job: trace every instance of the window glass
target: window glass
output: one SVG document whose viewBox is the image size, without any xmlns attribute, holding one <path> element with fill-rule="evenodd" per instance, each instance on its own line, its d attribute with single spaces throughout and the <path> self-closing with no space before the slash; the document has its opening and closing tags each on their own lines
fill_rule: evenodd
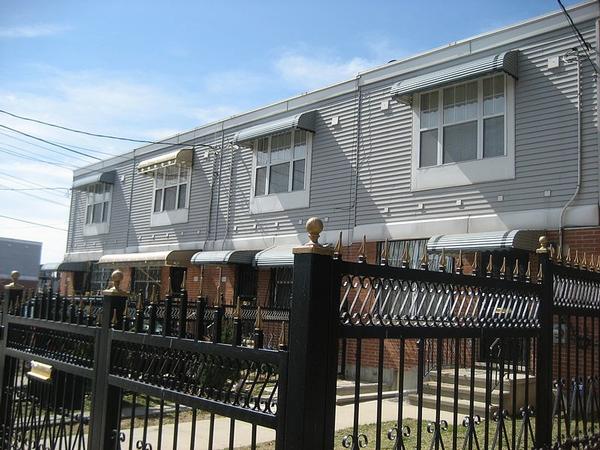
<svg viewBox="0 0 600 450">
<path fill-rule="evenodd" d="M 172 186 L 176 184 L 177 184 L 179 177 L 179 171 L 177 166 L 171 166 L 166 168 L 165 177 L 165 186 Z"/>
<path fill-rule="evenodd" d="M 97 203 L 93 205 L 93 210 L 92 223 L 101 223 L 102 221 L 102 203 Z"/>
<path fill-rule="evenodd" d="M 154 212 L 160 212 L 162 209 L 162 193 L 163 193 L 162 189 L 159 189 L 155 191 L 155 195 Z"/>
<path fill-rule="evenodd" d="M 484 157 L 504 156 L 504 115 L 495 117 L 484 119 Z"/>
<path fill-rule="evenodd" d="M 106 222 L 108 219 L 109 202 L 104 202 L 103 205 L 102 218 L 102 222 Z"/>
<path fill-rule="evenodd" d="M 430 93 L 424 94 L 421 96 L 421 100 L 420 125 L 421 129 L 436 127 L 438 126 L 438 120 L 437 116 L 438 106 L 438 91 Z"/>
<path fill-rule="evenodd" d="M 437 164 L 438 142 L 438 131 L 436 128 L 431 130 L 421 132 L 420 143 L 420 167 L 424 167 L 433 166 Z"/>
<path fill-rule="evenodd" d="M 294 161 L 294 170 L 293 175 L 292 190 L 295 191 L 304 190 L 305 166 L 305 161 L 306 160 L 302 159 Z"/>
<path fill-rule="evenodd" d="M 265 138 L 258 139 L 257 150 L 257 165 L 264 165 L 268 164 L 269 160 L 268 149 L 269 141 L 269 137 Z"/>
<path fill-rule="evenodd" d="M 294 133 L 294 156 L 293 154 L 294 159 L 304 159 L 306 156 L 306 131 L 302 130 L 296 130 Z"/>
<path fill-rule="evenodd" d="M 486 116 L 500 114 L 504 112 L 504 75 L 500 75 L 492 78 L 487 78 L 483 80 L 483 97 L 484 115 Z"/>
<path fill-rule="evenodd" d="M 178 203 L 177 207 L 178 209 L 182 209 L 186 207 L 187 193 L 187 184 L 181 184 L 179 187 L 178 199 Z"/>
<path fill-rule="evenodd" d="M 477 122 L 473 121 L 456 125 L 448 126 L 444 127 L 443 148 L 443 159 L 444 163 L 457 162 L 477 159 Z"/>
<path fill-rule="evenodd" d="M 288 192 L 289 180 L 289 163 L 280 164 L 272 165 L 270 169 L 269 186 L 269 193 L 275 193 Z"/>
<path fill-rule="evenodd" d="M 291 305 L 293 278 L 293 268 L 289 267 L 277 267 L 271 271 L 271 281 L 272 279 L 271 287 L 270 306 L 276 308 L 289 309 Z"/>
<path fill-rule="evenodd" d="M 93 207 L 92 205 L 88 205 L 87 207 L 86 218 L 86 223 L 88 224 L 92 223 L 92 213 Z"/>
<path fill-rule="evenodd" d="M 257 168 L 256 172 L 255 195 L 265 195 L 266 193 L 266 178 L 267 168 L 265 168 L 267 167 Z"/>
<path fill-rule="evenodd" d="M 272 164 L 284 161 L 289 161 L 291 158 L 291 133 L 290 132 L 286 133 L 272 136 L 271 141 L 271 162 Z"/>
<path fill-rule="evenodd" d="M 449 88 L 443 89 L 444 119 L 444 123 L 446 124 L 475 119 L 477 118 L 477 81 Z"/>
<path fill-rule="evenodd" d="M 168 187 L 164 189 L 164 205 L 163 209 L 164 211 L 168 211 L 176 209 L 176 205 L 177 187 L 175 186 L 171 186 L 173 187 Z"/>
</svg>

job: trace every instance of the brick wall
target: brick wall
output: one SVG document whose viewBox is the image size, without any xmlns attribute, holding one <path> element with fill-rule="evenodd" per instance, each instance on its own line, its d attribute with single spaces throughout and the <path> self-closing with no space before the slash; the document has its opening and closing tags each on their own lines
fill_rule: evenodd
<svg viewBox="0 0 600 450">
<path fill-rule="evenodd" d="M 237 269 L 235 265 L 212 266 L 214 265 L 200 266 L 193 265 L 188 268 L 186 279 L 186 288 L 190 299 L 194 299 L 201 294 L 207 298 L 209 305 L 216 305 L 218 288 L 221 283 L 225 304 L 234 304 L 235 299 L 236 279 Z M 226 281 L 219 281 L 223 278 Z"/>
</svg>

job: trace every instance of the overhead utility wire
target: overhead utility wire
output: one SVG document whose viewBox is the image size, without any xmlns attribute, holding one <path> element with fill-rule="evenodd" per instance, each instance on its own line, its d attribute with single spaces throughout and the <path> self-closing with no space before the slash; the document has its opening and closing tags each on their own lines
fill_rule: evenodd
<svg viewBox="0 0 600 450">
<path fill-rule="evenodd" d="M 37 143 L 28 141 L 28 140 L 20 138 L 11 134 L 0 131 L 0 135 L 2 135 L 14 140 L 42 149 L 53 152 L 56 152 L 57 155 L 68 157 L 72 159 L 73 158 L 86 163 L 90 163 L 88 160 L 77 155 L 68 155 L 59 151 L 46 146 L 41 145 Z"/>
<path fill-rule="evenodd" d="M 0 215 L 0 218 L 17 221 L 20 222 L 38 226 L 57 230 L 66 232 L 68 230 L 61 228 L 56 227 L 49 225 L 25 220 L 3 215 Z"/>
<path fill-rule="evenodd" d="M 561 0 L 557 0 L 564 14 L 567 18 L 572 29 L 580 44 L 583 48 L 585 55 L 587 59 L 590 63 L 595 73 L 598 74 L 599 72 L 595 62 L 590 58 L 589 51 L 592 47 L 585 39 L 575 24 L 571 16 L 563 4 Z"/>
<path fill-rule="evenodd" d="M 0 176 L 2 176 L 16 180 L 16 181 L 22 185 L 29 185 L 39 187 L 45 187 L 44 185 L 28 180 L 15 176 L 6 172 L 0 171 Z M 60 197 L 60 198 L 64 198 L 65 197 L 57 193 L 52 192 L 48 192 L 50 193 Z"/>
<path fill-rule="evenodd" d="M 25 192 L 17 191 L 17 193 L 28 196 L 32 198 L 50 203 L 63 207 L 68 207 L 68 205 L 46 198 L 35 195 L 28 192 Z M 0 188 L 2 187 L 7 188 L 8 186 L 0 184 Z"/>
<path fill-rule="evenodd" d="M 76 133 L 82 134 L 95 137 L 118 140 L 139 143 L 152 144 L 175 145 L 189 146 L 191 144 L 172 143 L 161 141 L 154 141 L 124 137 L 112 135 L 96 133 L 86 131 L 72 128 L 31 118 L 19 115 L 0 109 L 0 113 L 2 113 L 19 119 L 28 121 Z M 201 146 L 215 150 L 217 149 L 213 146 L 208 144 L 193 144 L 191 145 Z"/>
<path fill-rule="evenodd" d="M 74 153 L 82 155 L 95 160 L 100 161 L 101 159 L 97 157 L 84 153 L 53 142 L 15 129 L 4 125 L 0 124 L 0 127 L 17 133 L 48 144 L 55 146 Z"/>
<path fill-rule="evenodd" d="M 20 154 L 16 152 L 0 147 L 0 152 L 8 155 L 27 160 L 49 165 L 53 167 L 59 167 L 71 171 L 73 170 L 73 166 L 68 166 L 54 161 L 50 161 L 32 157 L 25 155 Z"/>
<path fill-rule="evenodd" d="M 2 187 L 1 186 L 0 191 L 33 191 L 48 190 L 50 191 L 63 190 L 67 191 L 71 189 L 70 188 L 64 187 L 50 187 L 28 188 L 6 188 Z"/>
</svg>

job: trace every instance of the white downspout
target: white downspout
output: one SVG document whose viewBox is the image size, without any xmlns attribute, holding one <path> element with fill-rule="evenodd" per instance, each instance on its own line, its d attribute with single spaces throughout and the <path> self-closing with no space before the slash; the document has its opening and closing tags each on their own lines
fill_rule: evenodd
<svg viewBox="0 0 600 450">
<path fill-rule="evenodd" d="M 577 184 L 574 192 L 567 202 L 561 210 L 559 222 L 559 248 L 563 248 L 563 229 L 564 217 L 567 209 L 574 201 L 579 194 L 581 189 L 582 169 L 582 134 L 581 130 L 582 114 L 581 72 L 581 63 L 580 52 L 576 49 L 564 55 L 565 62 L 571 55 L 576 55 L 577 79 Z"/>
</svg>

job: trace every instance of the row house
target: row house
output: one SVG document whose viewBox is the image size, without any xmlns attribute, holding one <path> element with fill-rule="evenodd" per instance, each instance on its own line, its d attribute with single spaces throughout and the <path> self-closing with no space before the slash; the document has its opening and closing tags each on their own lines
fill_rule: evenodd
<svg viewBox="0 0 600 450">
<path fill-rule="evenodd" d="M 341 233 L 346 258 L 354 258 L 364 235 L 368 262 L 378 262 L 385 240 L 389 241 L 388 263 L 399 265 L 404 254 L 415 267 L 427 252 L 432 266 L 439 266 L 442 249 L 448 271 L 461 250 L 466 266 L 476 251 L 497 270 L 506 258 L 510 271 L 516 262 L 525 267 L 541 233 L 546 233 L 555 246 L 600 255 L 599 203 L 600 183 L 596 79 L 599 5 L 591 0 L 568 9 L 581 38 L 559 11 L 361 72 L 353 79 L 199 127 L 164 140 L 76 170 L 74 176 L 66 255 L 60 266 L 62 291 L 100 291 L 106 287 L 110 271 L 117 267 L 124 271 L 126 287 L 148 298 L 178 289 L 184 282 L 192 297 L 203 293 L 214 304 L 220 295 L 230 305 L 238 298 L 247 303 L 285 308 L 289 305 L 293 272 L 292 247 L 306 242 L 305 221 L 318 215 L 326 225 L 320 241 L 334 245 Z"/>
</svg>

